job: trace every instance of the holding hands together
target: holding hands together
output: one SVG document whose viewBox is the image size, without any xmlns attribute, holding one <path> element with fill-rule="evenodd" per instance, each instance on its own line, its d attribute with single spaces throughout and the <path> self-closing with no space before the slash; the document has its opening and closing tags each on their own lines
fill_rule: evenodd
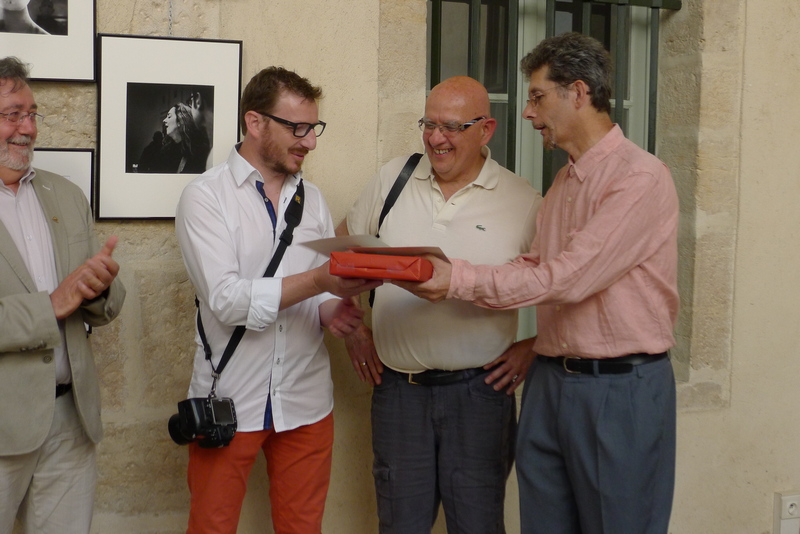
<svg viewBox="0 0 800 534">
<path fill-rule="evenodd" d="M 111 257 L 118 240 L 117 236 L 110 236 L 100 251 L 68 275 L 50 295 L 50 299 L 57 319 L 64 319 L 73 313 L 84 301 L 93 299 L 101 295 L 111 284 L 119 272 L 119 264 Z"/>
</svg>

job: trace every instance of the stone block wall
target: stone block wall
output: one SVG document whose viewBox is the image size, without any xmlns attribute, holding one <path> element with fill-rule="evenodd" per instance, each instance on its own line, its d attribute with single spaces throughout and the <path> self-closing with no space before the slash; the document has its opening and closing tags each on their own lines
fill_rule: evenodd
<svg viewBox="0 0 800 534">
<path fill-rule="evenodd" d="M 240 0 L 222 3 L 215 0 L 96 0 L 97 33 L 243 40 L 242 86 L 260 69 L 270 65 L 284 65 L 322 86 L 321 117 L 329 126 L 305 167 L 306 177 L 323 189 L 337 224 L 381 162 L 418 147 L 419 137 L 416 122 L 423 108 L 425 93 L 425 0 L 341 0 L 308 0 L 299 10 L 297 0 Z M 121 316 L 109 326 L 93 330 L 92 342 L 101 381 L 105 437 L 98 448 L 98 485 L 92 534 L 176 534 L 185 532 L 189 501 L 186 479 L 187 450 L 169 440 L 166 424 L 178 401 L 186 397 L 194 349 L 194 292 L 185 271 L 171 221 L 121 220 L 96 223 L 100 242 L 113 233 L 121 239 L 115 253 L 128 294 Z M 336 385 L 334 467 L 324 526 L 325 532 L 370 533 L 376 529 L 375 500 L 372 486 L 369 423 L 369 388 L 358 381 L 340 339 L 325 338 L 332 358 L 333 376 Z M 41 147 L 97 148 L 97 87 L 96 83 L 32 82 L 40 110 L 46 117 L 36 144 Z M 263 458 L 254 466 L 238 532 L 250 534 L 273 532 L 269 521 L 268 484 Z"/>
<path fill-rule="evenodd" d="M 685 411 L 722 407 L 729 403 L 732 343 L 735 245 L 738 210 L 739 151 L 742 62 L 744 50 L 743 2 L 705 2 L 688 0 L 679 12 L 663 12 L 660 60 L 658 154 L 671 168 L 679 193 L 681 209 L 679 279 L 681 310 L 676 331 L 677 346 L 673 351 L 679 383 L 679 407 Z"/>
</svg>

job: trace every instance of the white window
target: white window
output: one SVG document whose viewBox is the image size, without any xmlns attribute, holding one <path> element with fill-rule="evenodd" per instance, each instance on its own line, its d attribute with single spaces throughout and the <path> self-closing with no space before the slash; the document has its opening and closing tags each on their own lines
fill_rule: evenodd
<svg viewBox="0 0 800 534">
<path fill-rule="evenodd" d="M 528 83 L 519 70 L 519 60 L 547 36 L 576 31 L 596 37 L 610 51 L 614 65 L 614 84 L 612 88 L 612 119 L 620 125 L 627 137 L 646 150 L 654 151 L 658 26 L 658 9 L 681 9 L 681 0 L 428 0 L 428 90 L 442 80 L 457 75 L 468 75 L 482 82 L 489 91 L 492 115 L 498 121 L 498 128 L 489 146 L 496 161 L 527 179 L 540 191 L 546 192 L 556 173 L 568 160 L 563 150 L 544 151 L 540 135 L 520 115 L 525 106 Z M 531 312 L 526 311 L 520 315 L 520 337 L 535 334 L 535 321 Z"/>
</svg>

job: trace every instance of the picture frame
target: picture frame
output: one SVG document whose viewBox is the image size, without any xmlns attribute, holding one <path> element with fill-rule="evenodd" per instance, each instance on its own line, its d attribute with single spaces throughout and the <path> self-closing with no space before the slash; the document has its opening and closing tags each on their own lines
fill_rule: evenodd
<svg viewBox="0 0 800 534">
<path fill-rule="evenodd" d="M 242 41 L 99 34 L 98 39 L 98 169 L 96 181 L 96 219 L 173 219 L 178 201 L 185 186 L 202 172 L 225 161 L 239 137 L 239 101 L 241 89 Z"/>
<path fill-rule="evenodd" d="M 3 51 L 3 56 L 15 56 L 30 66 L 30 80 L 82 81 L 95 82 L 95 60 L 96 0 L 4 0 L 0 8 L 0 47 Z M 46 34 L 33 32 L 46 31 Z"/>
<path fill-rule="evenodd" d="M 94 162 L 95 150 L 90 148 L 46 148 L 34 147 L 33 167 L 55 173 L 65 177 L 80 187 L 90 204 L 94 208 L 93 198 L 94 168 Z"/>
</svg>

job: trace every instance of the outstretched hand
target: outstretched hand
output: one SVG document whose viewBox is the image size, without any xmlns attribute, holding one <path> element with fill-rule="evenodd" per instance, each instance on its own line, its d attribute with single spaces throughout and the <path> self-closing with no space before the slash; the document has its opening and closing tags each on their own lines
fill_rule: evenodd
<svg viewBox="0 0 800 534">
<path fill-rule="evenodd" d="M 342 298 L 352 297 L 358 295 L 363 292 L 372 290 L 382 285 L 383 280 L 371 280 L 351 278 L 342 278 L 329 273 L 329 261 L 323 265 L 315 269 L 314 276 L 315 283 L 321 291 L 331 293 Z"/>
<path fill-rule="evenodd" d="M 50 295 L 50 299 L 57 319 L 64 319 L 73 313 L 84 301 L 93 299 L 101 295 L 111 284 L 119 272 L 119 264 L 111 257 L 119 239 L 115 236 L 110 236 L 99 252 L 85 262 L 66 277 Z"/>
<path fill-rule="evenodd" d="M 425 255 L 424 258 L 428 260 L 433 264 L 434 270 L 432 278 L 424 282 L 415 282 L 395 280 L 392 283 L 408 291 L 421 298 L 434 302 L 438 302 L 445 299 L 449 290 L 452 271 L 452 265 L 436 256 L 430 255 Z"/>
</svg>

